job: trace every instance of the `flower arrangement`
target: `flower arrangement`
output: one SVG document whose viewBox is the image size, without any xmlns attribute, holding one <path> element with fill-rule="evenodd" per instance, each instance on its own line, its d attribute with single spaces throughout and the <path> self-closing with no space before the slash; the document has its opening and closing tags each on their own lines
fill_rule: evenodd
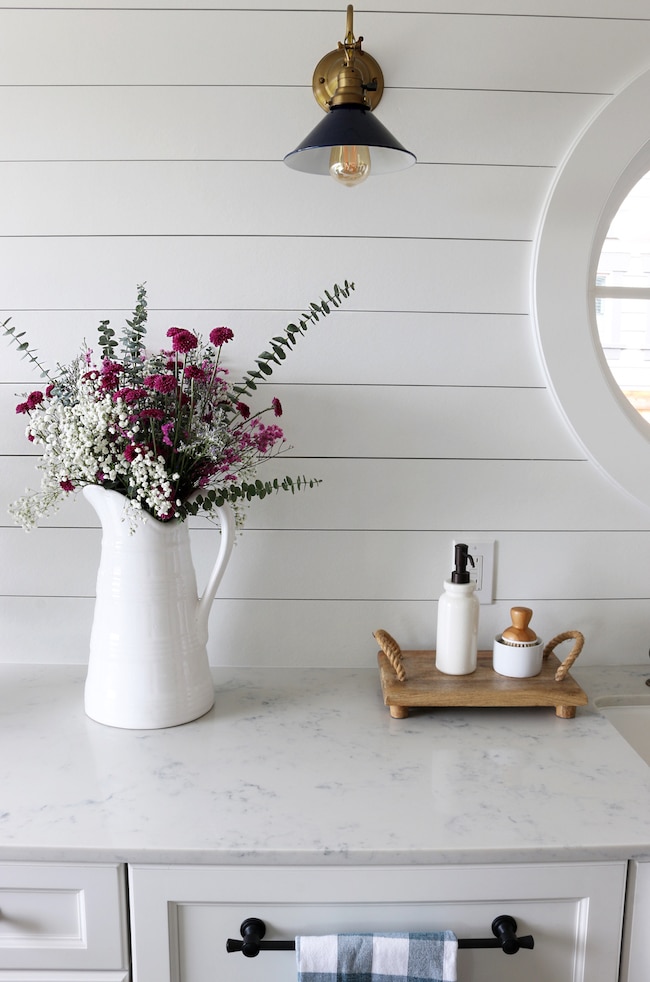
<svg viewBox="0 0 650 982">
<path fill-rule="evenodd" d="M 145 285 L 139 285 L 136 307 L 118 342 L 108 320 L 101 321 L 98 329 L 101 354 L 97 360 L 85 343 L 76 358 L 53 375 L 43 366 L 23 335 L 6 321 L 1 327 L 47 382 L 46 388 L 26 394 L 15 411 L 28 417 L 26 438 L 42 446 L 40 491 L 30 490 L 10 506 L 10 513 L 26 530 L 34 527 L 43 516 L 57 509 L 66 496 L 88 485 L 100 485 L 123 494 L 133 529 L 147 514 L 161 521 L 182 520 L 230 501 L 241 526 L 245 502 L 282 490 L 293 492 L 321 483 L 314 478 L 288 477 L 264 481 L 257 477 L 258 465 L 288 449 L 283 431 L 275 420 L 283 414 L 277 397 L 263 410 L 254 412 L 246 399 L 268 378 L 310 326 L 348 297 L 355 284 L 337 285 L 279 336 L 274 337 L 239 383 L 233 383 L 222 360 L 224 348 L 234 337 L 229 327 L 214 327 L 207 342 L 186 328 L 172 327 L 168 330 L 169 348 L 152 354 L 145 350 L 147 303 Z"/>
</svg>

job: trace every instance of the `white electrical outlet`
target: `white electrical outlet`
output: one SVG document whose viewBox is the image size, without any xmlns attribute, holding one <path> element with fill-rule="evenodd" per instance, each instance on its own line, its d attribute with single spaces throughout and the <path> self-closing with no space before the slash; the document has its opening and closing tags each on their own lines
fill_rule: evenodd
<svg viewBox="0 0 650 982">
<path fill-rule="evenodd" d="M 494 563 L 495 541 L 473 541 L 467 540 L 468 555 L 472 557 L 474 564 L 468 563 L 468 571 L 470 575 L 470 579 L 476 583 L 476 594 L 481 604 L 490 604 L 494 602 Z M 454 554 L 454 549 L 458 540 L 454 540 L 452 547 L 452 557 Z"/>
</svg>

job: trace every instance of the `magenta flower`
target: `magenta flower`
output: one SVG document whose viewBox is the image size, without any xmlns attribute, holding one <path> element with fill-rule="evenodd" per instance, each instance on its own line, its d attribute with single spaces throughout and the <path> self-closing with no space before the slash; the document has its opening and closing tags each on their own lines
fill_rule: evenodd
<svg viewBox="0 0 650 982">
<path fill-rule="evenodd" d="M 171 422 L 164 423 L 161 428 L 163 441 L 167 446 L 173 447 L 173 442 L 170 435 L 174 430 L 174 421 L 169 421 Z"/>
<path fill-rule="evenodd" d="M 113 397 L 114 401 L 120 398 L 126 403 L 129 404 L 134 402 L 141 398 L 146 397 L 148 394 L 145 388 L 137 388 L 125 387 L 114 392 Z"/>
<path fill-rule="evenodd" d="M 172 349 L 176 352 L 185 353 L 195 349 L 198 345 L 198 338 L 191 332 L 181 328 L 170 328 L 167 332 L 167 336 L 172 337 Z"/>
<path fill-rule="evenodd" d="M 185 377 L 203 382 L 207 381 L 207 377 L 205 371 L 201 367 L 191 364 L 185 366 L 183 371 Z"/>
<path fill-rule="evenodd" d="M 27 401 L 28 409 L 34 409 L 38 405 L 43 402 L 44 396 L 40 390 L 36 390 L 29 394 Z"/>
<path fill-rule="evenodd" d="M 211 342 L 215 347 L 219 347 L 225 343 L 233 339 L 234 335 L 231 329 L 225 326 L 221 326 L 213 329 L 210 333 L 209 337 Z"/>
<path fill-rule="evenodd" d="M 282 429 L 276 425 L 266 426 L 260 424 L 254 438 L 257 448 L 261 454 L 266 454 L 271 450 L 275 443 L 283 439 L 284 435 Z"/>
<path fill-rule="evenodd" d="M 119 374 L 123 372 L 124 368 L 120 363 L 107 358 L 102 361 L 101 367 L 102 383 L 102 389 L 109 389 L 117 387 Z"/>
<path fill-rule="evenodd" d="M 140 451 L 139 445 L 134 444 L 130 444 L 125 447 L 124 452 L 124 457 L 128 462 L 132 462 L 138 455 Z"/>
<path fill-rule="evenodd" d="M 115 372 L 103 372 L 102 375 L 100 386 L 102 390 L 109 391 L 116 389 L 119 383 L 119 375 Z"/>
<path fill-rule="evenodd" d="M 224 324 L 201 331 L 171 325 L 159 350 L 150 352 L 146 345 L 146 294 L 143 286 L 138 286 L 138 304 L 120 339 L 104 320 L 99 327 L 99 348 L 94 355 L 85 341 L 75 359 L 52 376 L 43 368 L 42 391 L 26 389 L 15 411 L 28 417 L 22 422 L 27 438 L 43 452 L 38 466 L 43 472 L 43 511 L 35 509 L 30 493 L 14 503 L 11 513 L 26 527 L 87 483 L 108 487 L 127 498 L 130 523 L 141 511 L 158 520 L 185 519 L 200 509 L 208 511 L 221 498 L 234 504 L 238 524 L 242 519 L 245 502 L 255 496 L 264 497 L 270 488 L 301 489 L 303 480 L 259 480 L 256 469 L 289 446 L 277 419 L 284 416 L 282 404 L 269 387 L 266 400 L 256 389 L 295 342 L 295 327 L 291 324 L 283 337 L 276 337 L 240 381 L 232 381 L 222 349 L 237 335 Z M 317 311 L 327 312 L 327 305 L 312 304 L 313 320 L 318 320 Z M 24 351 L 28 350 L 19 333 L 12 337 Z"/>
<path fill-rule="evenodd" d="M 175 391 L 177 384 L 175 376 L 173 374 L 167 375 L 158 374 L 156 375 L 147 377 L 145 381 L 148 385 L 150 383 L 154 390 L 162 394 L 169 394 Z"/>
</svg>

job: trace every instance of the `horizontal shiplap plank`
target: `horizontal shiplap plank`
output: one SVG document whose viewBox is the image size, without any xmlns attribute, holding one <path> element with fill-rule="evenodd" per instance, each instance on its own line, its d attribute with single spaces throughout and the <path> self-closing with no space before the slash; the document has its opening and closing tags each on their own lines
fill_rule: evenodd
<svg viewBox="0 0 650 982">
<path fill-rule="evenodd" d="M 218 601 L 214 604 L 210 622 L 209 656 L 213 664 L 264 666 L 297 665 L 371 667 L 375 665 L 377 646 L 371 633 L 380 628 L 390 631 L 404 649 L 435 649 L 438 597 L 443 585 L 435 585 L 432 600 L 395 602 L 387 601 L 346 602 Z M 513 599 L 480 606 L 478 648 L 490 650 L 495 636 L 511 623 L 510 608 L 513 603 L 526 603 L 533 606 L 533 626 L 545 642 L 565 631 L 580 630 L 586 637 L 578 665 L 644 663 L 648 655 L 647 600 L 585 600 L 569 598 L 550 602 L 518 593 Z M 572 649 L 569 642 L 556 647 L 555 653 L 562 661 Z M 78 660 L 85 661 L 87 657 L 85 644 Z M 275 624 L 287 625 L 283 630 L 272 629 Z"/>
<path fill-rule="evenodd" d="M 352 300 L 310 328 L 276 370 L 268 385 L 276 382 L 469 385 L 545 386 L 546 382 L 528 315 L 469 314 L 349 310 Z M 212 327 L 224 324 L 232 328 L 235 338 L 227 346 L 222 357 L 234 380 L 254 366 L 255 360 L 271 338 L 283 333 L 288 323 L 295 321 L 298 311 L 222 310 L 160 310 L 149 306 L 147 343 L 150 351 L 169 346 L 166 330 L 171 326 L 183 326 L 207 338 Z M 58 363 L 67 364 L 76 356 L 84 339 L 98 353 L 98 323 L 108 318 L 118 338 L 131 311 L 100 310 L 86 311 L 59 311 L 17 311 L 10 320 L 18 333 L 22 331 L 46 367 L 53 372 Z M 14 346 L 0 337 L 0 379 L 12 384 L 11 394 L 36 387 L 40 380 Z M 300 298 L 318 300 L 322 292 Z"/>
<path fill-rule="evenodd" d="M 406 15 L 413 13 L 450 13 L 497 17 L 511 15 L 526 17 L 550 16 L 586 18 L 601 17 L 612 19 L 648 19 L 646 0 L 590 0 L 588 11 L 583 0 L 468 0 L 408 0 L 407 6 L 399 7 L 395 0 L 373 0 L 372 9 L 376 11 Z M 241 6 L 249 11 L 262 10 L 277 10 L 298 12 L 331 10 L 340 14 L 341 8 L 339 0 L 283 0 L 281 8 L 276 0 L 228 0 L 192 0 L 192 8 L 200 10 L 227 10 Z M 144 9 L 184 9 L 181 0 L 110 0 L 66 0 L 65 7 L 72 9 L 102 9 L 108 7 L 114 10 L 139 8 Z M 22 9 L 34 7 L 34 0 L 12 0 L 0 4 L 0 9 Z M 56 9 L 62 6 L 61 0 L 39 0 L 39 9 Z"/>
<path fill-rule="evenodd" d="M 478 240 L 417 240 L 393 238 L 364 238 L 344 220 L 340 235 L 329 238 L 318 234 L 284 238 L 276 237 L 221 236 L 216 228 L 214 236 L 0 238 L 1 300 L 8 316 L 19 308 L 129 308 L 133 301 L 136 283 L 146 281 L 151 302 L 160 307 L 283 309 L 319 296 L 324 288 L 345 279 L 356 282 L 356 291 L 346 303 L 347 309 L 499 313 L 519 314 L 529 311 L 530 242 Z"/>
<path fill-rule="evenodd" d="M 246 513 L 246 530 L 324 530 L 347 529 L 410 531 L 429 530 L 456 532 L 459 521 L 476 531 L 486 531 L 492 539 L 505 529 L 520 531 L 630 531 L 648 525 L 648 508 L 625 496 L 588 461 L 476 460 L 309 460 L 291 457 L 275 459 L 260 470 L 260 477 L 306 474 L 321 480 L 319 487 L 296 494 L 282 493 L 251 503 Z M 14 526 L 7 510 L 8 503 L 22 495 L 27 487 L 37 487 L 38 475 L 33 458 L 0 459 L 0 526 Z M 42 520 L 42 526 L 89 527 L 98 525 L 95 513 L 79 495 L 70 495 L 59 510 Z M 207 519 L 192 519 L 192 527 L 203 527 Z"/>
<path fill-rule="evenodd" d="M 312 231 L 332 238 L 340 229 L 342 203 L 352 228 L 362 228 L 366 236 L 381 236 L 389 227 L 393 236 L 516 239 L 532 240 L 553 176 L 552 169 L 443 165 L 427 168 L 416 166 L 406 172 L 367 182 L 353 200 L 332 181 L 295 173 L 280 163 L 179 161 L 145 162 L 0 163 L 0 210 L 3 235 L 51 236 L 124 235 L 209 235 L 218 229 L 219 235 L 301 235 L 307 220 Z"/>
<path fill-rule="evenodd" d="M 427 600 L 438 596 L 453 566 L 450 533 L 430 531 L 371 531 L 346 529 L 321 531 L 244 531 L 235 548 L 218 593 L 224 599 L 326 600 Z M 612 532 L 519 532 L 507 530 L 498 533 L 495 599 L 517 602 L 524 591 L 527 597 L 544 600 L 615 598 L 622 600 L 650 598 L 650 573 L 629 563 L 630 552 L 650 547 L 649 531 Z M 0 549 L 4 561 L 0 573 L 0 595 L 93 596 L 100 541 L 99 529 L 42 529 L 26 535 L 21 529 L 0 528 Z M 191 533 L 198 583 L 205 583 L 218 549 L 219 531 L 195 530 Z M 66 556 L 65 567 L 42 563 L 43 556 Z M 472 539 L 476 531 L 465 529 L 463 534 Z"/>
<path fill-rule="evenodd" d="M 219 160 L 224 161 L 281 160 L 318 121 L 321 111 L 310 93 L 297 88 L 190 86 L 79 86 L 51 87 L 30 85 L 4 88 L 0 102 L 0 130 L 12 136 L 0 148 L 0 160 Z M 603 103 L 604 96 L 565 93 L 411 89 L 404 93 L 388 90 L 377 114 L 403 145 L 414 151 L 420 163 L 506 164 L 532 166 L 557 166 L 574 136 Z"/>
<path fill-rule="evenodd" d="M 542 459 L 576 458 L 576 446 L 560 417 L 551 394 L 545 389 L 505 389 L 498 387 L 477 387 L 293 385 L 276 384 L 269 390 L 267 400 L 252 404 L 256 409 L 268 404 L 273 393 L 280 398 L 284 411 L 281 423 L 295 456 L 308 458 L 331 457 L 425 458 L 450 457 Z M 13 425 L 0 430 L 0 452 L 7 454 L 23 453 L 33 446 L 24 440 L 25 419 L 13 411 Z M 0 416 L 11 420 L 14 398 L 9 386 L 0 386 Z"/>
<path fill-rule="evenodd" d="M 0 68 L 0 84 L 105 84 L 119 79 L 122 84 L 256 84 L 309 86 L 315 63 L 343 37 L 345 23 L 341 11 L 225 10 L 62 9 L 5 9 L 0 12 L 4 50 Z M 389 87 L 487 88 L 598 92 L 615 90 L 645 66 L 650 45 L 650 20 L 546 17 L 539 18 L 474 16 L 450 13 L 386 13 L 378 11 L 357 12 L 355 31 L 366 39 L 366 48 L 380 63 Z M 278 45 L 267 43 L 270 37 L 282 38 L 291 57 L 278 56 Z M 242 45 L 232 40 L 246 38 L 246 57 L 242 57 Z"/>
<path fill-rule="evenodd" d="M 435 648 L 438 593 L 443 591 L 441 585 L 434 598 L 421 601 L 346 601 L 216 600 L 212 608 L 209 627 L 208 656 L 214 666 L 259 667 L 281 666 L 375 668 L 377 647 L 371 633 L 381 628 L 390 632 L 405 650 Z M 93 598 L 30 598 L 0 597 L 0 625 L 3 637 L 0 663 L 25 662 L 52 664 L 87 663 L 94 604 Z M 581 630 L 586 642 L 577 665 L 643 663 L 647 658 L 647 600 L 618 600 L 614 599 L 545 601 L 525 596 L 518 598 L 534 606 L 533 626 L 545 641 L 567 630 Z M 479 608 L 479 648 L 490 650 L 494 637 L 510 624 L 509 609 L 513 601 L 503 601 Z M 572 648 L 569 642 L 554 649 L 562 660 Z"/>
</svg>

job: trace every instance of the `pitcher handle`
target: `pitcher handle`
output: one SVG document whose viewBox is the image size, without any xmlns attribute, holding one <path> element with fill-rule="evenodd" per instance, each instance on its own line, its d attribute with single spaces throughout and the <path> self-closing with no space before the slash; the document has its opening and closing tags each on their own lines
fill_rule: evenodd
<svg viewBox="0 0 650 982">
<path fill-rule="evenodd" d="M 219 517 L 221 533 L 219 551 L 213 568 L 203 593 L 198 603 L 197 614 L 199 622 L 207 626 L 210 609 L 230 557 L 235 540 L 236 532 L 236 521 L 233 509 L 227 501 L 221 506 L 215 509 Z"/>
</svg>

